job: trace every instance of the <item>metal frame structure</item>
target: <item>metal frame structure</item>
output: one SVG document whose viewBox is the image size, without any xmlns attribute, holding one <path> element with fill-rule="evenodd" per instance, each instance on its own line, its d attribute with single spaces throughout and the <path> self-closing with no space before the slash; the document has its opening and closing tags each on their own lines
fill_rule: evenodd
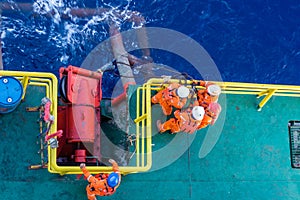
<svg viewBox="0 0 300 200">
<path fill-rule="evenodd" d="M 57 79 L 55 75 L 50 73 L 24 72 L 16 71 L 0 71 L 0 76 L 13 76 L 17 78 L 22 83 L 24 94 L 21 100 L 24 100 L 26 96 L 26 91 L 29 86 L 45 87 L 45 93 L 46 97 L 52 101 L 51 108 L 51 113 L 54 117 L 53 125 L 51 127 L 48 135 L 57 132 L 57 115 L 58 83 Z M 135 140 L 136 148 L 136 159 L 137 163 L 136 166 L 120 166 L 120 172 L 123 174 L 134 173 L 146 171 L 150 169 L 152 164 L 151 155 L 151 135 L 139 137 L 137 133 L 137 139 Z M 47 167 L 49 172 L 54 173 L 58 173 L 62 175 L 67 174 L 81 174 L 82 172 L 78 166 L 58 166 L 56 160 L 57 152 L 56 148 L 52 148 L 48 145 L 47 149 L 48 153 L 48 163 L 43 162 L 44 156 L 41 150 L 41 165 L 33 165 L 28 168 L 30 169 L 34 169 Z M 92 173 L 107 173 L 112 172 L 112 166 L 87 166 L 88 170 Z M 148 164 L 144 165 L 144 158 L 142 158 L 142 166 L 140 163 L 140 157 L 146 155 L 147 163 Z M 41 145 L 43 142 L 41 140 Z M 146 152 L 144 151 L 146 148 Z M 144 112 L 144 110 L 141 111 Z"/>
<path fill-rule="evenodd" d="M 173 82 L 177 82 L 189 85 L 193 83 L 191 80 L 179 80 L 175 79 L 165 80 L 161 78 L 151 79 L 143 85 L 137 88 L 136 99 L 136 119 L 134 120 L 136 128 L 135 153 L 136 159 L 135 157 L 136 165 L 134 166 L 120 166 L 120 170 L 122 174 L 134 173 L 148 171 L 152 165 L 152 130 L 151 126 L 152 122 L 151 109 L 151 98 L 152 92 L 160 90 L 162 86 Z M 254 95 L 258 98 L 264 96 L 264 97 L 258 105 L 258 110 L 261 110 L 272 96 L 283 96 L 300 97 L 300 86 L 286 85 L 262 84 L 231 82 L 214 82 L 222 88 L 222 94 Z M 0 71 L 0 76 L 13 76 L 19 79 L 23 86 L 24 92 L 23 101 L 26 95 L 26 90 L 28 86 L 36 86 L 45 87 L 46 95 L 52 102 L 51 107 L 51 112 L 54 117 L 53 125 L 50 130 L 49 134 L 57 132 L 57 90 L 58 82 L 56 76 L 50 73 L 25 72 L 13 71 Z M 48 171 L 52 173 L 67 174 L 80 174 L 82 173 L 78 166 L 58 166 L 56 162 L 56 148 L 53 149 L 48 146 L 48 163 L 44 163 L 48 166 Z M 88 169 L 93 173 L 108 173 L 112 171 L 111 166 L 89 166 Z"/>
</svg>

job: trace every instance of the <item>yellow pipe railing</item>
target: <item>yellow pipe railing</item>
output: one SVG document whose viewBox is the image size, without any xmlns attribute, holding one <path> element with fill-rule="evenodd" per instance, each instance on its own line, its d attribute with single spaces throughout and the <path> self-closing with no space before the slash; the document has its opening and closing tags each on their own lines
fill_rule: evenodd
<svg viewBox="0 0 300 200">
<path fill-rule="evenodd" d="M 140 137 L 140 129 L 138 121 L 139 122 L 145 120 L 146 118 L 142 116 L 145 116 L 146 115 L 140 116 L 140 107 L 137 107 L 136 110 L 136 115 L 138 118 L 135 120 L 136 124 L 136 165 L 139 166 L 140 166 L 140 147 L 139 143 Z M 140 100 L 140 95 L 139 95 L 141 90 L 140 86 L 137 90 L 137 103 L 135 104 L 140 105 Z M 139 115 L 140 117 L 138 117 Z"/>
<path fill-rule="evenodd" d="M 228 94 L 251 95 L 256 95 L 258 99 L 259 98 L 263 96 L 265 96 L 260 102 L 257 106 L 258 111 L 262 111 L 261 110 L 266 103 L 270 100 L 272 96 L 281 96 L 296 97 L 300 97 L 300 86 L 290 85 L 265 84 L 248 83 L 234 82 L 216 82 L 222 89 L 222 93 Z"/>
<path fill-rule="evenodd" d="M 264 105 L 269 101 L 272 96 L 281 96 L 296 97 L 300 97 L 300 86 L 290 85 L 265 84 L 248 83 L 236 82 L 217 82 L 211 81 L 219 85 L 222 89 L 222 93 L 225 94 L 251 95 L 256 95 L 258 99 L 260 97 L 265 96 L 257 106 L 259 112 L 261 110 Z M 163 82 L 163 79 L 162 79 L 156 78 L 158 79 L 150 79 L 147 83 L 159 89 L 160 86 L 173 82 L 181 83 L 186 84 L 191 84 L 194 82 L 190 80 L 185 81 L 187 80 L 181 81 L 182 80 L 171 79 L 167 82 Z"/>
<path fill-rule="evenodd" d="M 44 73 L 16 71 L 0 71 L 0 76 L 13 76 L 17 78 L 21 81 L 23 88 L 23 99 L 25 98 L 28 85 L 29 86 L 34 86 L 45 87 L 46 98 L 47 97 L 52 101 L 52 105 L 50 110 L 54 118 L 53 124 L 50 129 L 49 134 L 53 133 L 57 131 L 57 99 L 58 83 L 57 79 L 55 75 L 50 73 Z M 51 167 L 49 163 L 48 168 L 48 170 L 51 171 Z M 49 151 L 50 153 L 50 147 L 48 147 L 48 153 L 50 156 Z M 51 158 L 48 159 L 48 160 L 50 164 Z"/>
<path fill-rule="evenodd" d="M 162 85 L 166 85 L 172 82 L 178 82 L 184 84 L 192 84 L 192 81 L 183 81 L 172 79 L 165 83 L 163 79 L 150 79 L 148 82 L 137 88 L 137 96 L 136 119 L 134 120 L 136 124 L 136 166 L 121 166 L 120 171 L 124 174 L 150 170 L 152 163 L 152 127 L 151 104 L 151 92 L 156 91 L 161 89 Z M 214 82 L 222 88 L 222 93 L 227 94 L 250 95 L 256 95 L 258 98 L 264 96 L 262 100 L 258 105 L 259 111 L 265 105 L 272 96 L 283 96 L 300 97 L 300 86 L 286 85 L 259 84 L 249 83 L 218 82 Z M 46 96 L 51 99 L 53 108 L 51 110 L 52 114 L 55 118 L 49 133 L 53 133 L 57 131 L 57 88 L 58 84 L 57 79 L 54 74 L 48 73 L 25 72 L 7 71 L 0 71 L 0 76 L 15 76 L 20 80 L 24 88 L 24 98 L 26 94 L 26 89 L 28 85 L 37 86 L 42 86 L 46 88 Z M 55 149 L 48 148 L 48 168 L 49 172 L 63 174 L 77 174 L 81 172 L 78 166 L 58 166 L 56 162 L 57 153 Z M 89 166 L 88 168 L 92 173 L 107 172 L 111 172 L 111 167 L 103 166 Z"/>
<path fill-rule="evenodd" d="M 151 140 L 151 132 L 150 133 L 150 138 L 149 135 L 149 131 L 148 127 L 150 127 L 150 131 L 151 129 L 151 108 L 149 110 L 149 105 L 144 104 L 148 102 L 149 97 L 146 90 L 146 86 L 144 83 L 144 85 L 138 88 L 137 91 L 137 110 L 136 115 L 137 113 L 137 118 L 134 120 L 136 124 L 136 131 L 137 142 L 141 137 L 141 147 L 140 145 L 138 141 L 137 145 L 137 152 L 141 152 L 137 158 L 137 165 L 142 167 L 145 170 L 151 169 L 150 168 L 152 164 L 152 160 L 151 153 L 152 155 Z M 142 100 L 141 101 L 140 95 L 142 96 Z M 146 159 L 146 165 L 145 162 L 145 157 Z M 141 158 L 141 162 L 140 164 L 140 160 Z M 151 102 L 150 105 L 151 106 Z"/>
<path fill-rule="evenodd" d="M 135 120 L 137 133 L 137 140 L 140 134 L 140 129 L 142 133 L 142 138 L 144 134 L 144 130 L 146 130 L 146 157 L 147 159 L 145 169 L 150 168 L 152 163 L 152 158 L 151 154 L 152 150 L 152 127 L 151 104 L 151 92 L 161 90 L 163 86 L 166 86 L 170 84 L 175 82 L 185 84 L 192 86 L 193 81 L 188 80 L 180 81 L 182 80 L 171 79 L 166 82 L 162 79 L 151 79 L 146 83 L 142 86 L 138 87 L 137 92 L 137 109 L 136 113 L 137 115 Z M 256 95 L 258 99 L 260 97 L 265 96 L 262 100 L 258 105 L 258 110 L 259 112 L 272 96 L 279 96 L 300 97 L 300 86 L 286 85 L 259 84 L 251 83 L 245 83 L 223 82 L 213 82 L 219 85 L 222 89 L 222 93 L 227 94 L 250 95 Z M 144 166 L 144 157 L 142 157 L 142 166 Z M 144 147 L 142 144 L 142 149 L 141 156 L 143 156 L 143 151 Z M 139 165 L 139 156 L 137 159 L 137 165 Z M 139 149 L 139 144 L 137 144 L 137 149 Z M 140 95 L 142 95 L 142 100 L 140 99 Z M 141 113 L 140 111 L 140 107 L 142 107 Z M 200 85 L 196 87 L 201 88 Z"/>
<path fill-rule="evenodd" d="M 151 104 L 151 91 L 155 91 L 159 90 L 164 83 L 162 79 L 150 79 L 147 83 L 137 89 L 137 103 L 136 112 L 137 118 L 134 120 L 136 124 L 136 166 L 128 166 L 120 167 L 120 171 L 124 174 L 138 172 L 146 171 L 150 169 L 152 164 L 152 156 L 151 158 L 152 150 L 152 127 Z M 216 82 L 222 89 L 224 94 L 245 94 L 261 96 L 267 95 L 260 105 L 262 108 L 273 95 L 281 96 L 293 96 L 298 97 L 300 94 L 300 86 L 275 85 L 263 84 L 242 83 L 222 82 Z M 61 174 L 77 174 L 79 169 L 75 165 L 74 167 L 62 166 L 57 166 L 55 160 L 52 160 L 49 162 L 52 167 L 50 170 L 55 173 L 59 172 Z M 92 173 L 107 172 L 111 172 L 111 167 L 102 167 L 94 166 L 88 168 Z M 52 152 L 52 159 L 56 158 L 56 150 L 53 149 L 49 151 Z M 182 84 L 192 84 L 192 81 L 183 81 Z M 171 82 L 182 82 L 177 80 L 170 80 L 167 84 Z"/>
</svg>

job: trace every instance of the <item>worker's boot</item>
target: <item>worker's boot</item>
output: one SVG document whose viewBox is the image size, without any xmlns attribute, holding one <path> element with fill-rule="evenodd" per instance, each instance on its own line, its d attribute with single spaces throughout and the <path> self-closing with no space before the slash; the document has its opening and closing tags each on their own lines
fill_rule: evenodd
<svg viewBox="0 0 300 200">
<path fill-rule="evenodd" d="M 160 133 L 164 132 L 162 125 L 161 120 L 157 120 L 156 124 L 157 126 L 157 128 Z"/>
</svg>

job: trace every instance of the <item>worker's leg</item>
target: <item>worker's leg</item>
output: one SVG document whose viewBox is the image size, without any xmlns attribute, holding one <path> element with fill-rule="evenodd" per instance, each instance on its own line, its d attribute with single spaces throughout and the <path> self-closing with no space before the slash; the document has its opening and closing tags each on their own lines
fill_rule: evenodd
<svg viewBox="0 0 300 200">
<path fill-rule="evenodd" d="M 160 104 L 162 107 L 163 113 L 166 115 L 171 115 L 172 111 L 172 107 L 169 103 L 168 101 L 161 101 Z"/>
<path fill-rule="evenodd" d="M 159 129 L 160 132 L 164 132 L 168 130 L 171 130 L 172 133 L 179 132 L 180 130 L 180 129 L 176 121 L 176 119 L 172 118 L 170 119 L 164 123 L 162 124 L 160 124 Z"/>
<path fill-rule="evenodd" d="M 156 104 L 160 102 L 162 98 L 163 91 L 162 90 L 160 91 L 155 95 L 151 98 L 151 102 L 154 104 Z"/>
<path fill-rule="evenodd" d="M 181 129 L 180 126 L 179 120 L 175 119 L 174 124 L 171 125 L 171 129 L 170 129 L 172 134 L 174 134 L 180 132 Z"/>
<path fill-rule="evenodd" d="M 88 200 L 97 200 L 96 196 L 90 189 L 89 185 L 86 187 L 87 195 Z"/>
</svg>

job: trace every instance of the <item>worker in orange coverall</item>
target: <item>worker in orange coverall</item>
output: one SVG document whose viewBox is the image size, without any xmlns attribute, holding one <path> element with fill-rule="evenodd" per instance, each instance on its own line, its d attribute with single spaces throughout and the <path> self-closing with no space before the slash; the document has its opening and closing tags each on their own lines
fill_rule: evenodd
<svg viewBox="0 0 300 200">
<path fill-rule="evenodd" d="M 214 124 L 218 117 L 221 111 L 221 107 L 219 103 L 215 102 L 211 102 L 205 111 L 205 113 L 200 125 L 199 125 L 197 129 L 201 129 L 207 127 L 209 125 L 214 125 Z"/>
<path fill-rule="evenodd" d="M 157 104 L 155 103 L 159 103 L 162 107 L 163 113 L 166 115 L 170 115 L 172 112 L 173 107 L 180 109 L 185 105 L 190 94 L 190 89 L 177 83 L 173 83 L 164 89 L 160 91 L 154 96 L 151 99 L 152 103 Z"/>
<path fill-rule="evenodd" d="M 158 129 L 161 133 L 170 130 L 172 134 L 176 133 L 181 131 L 184 132 L 191 134 L 195 132 L 201 124 L 205 112 L 203 107 L 201 106 L 195 106 L 182 111 L 176 110 L 174 113 L 174 118 L 169 119 L 169 120 L 162 124 L 160 120 L 157 121 L 157 125 Z"/>
<path fill-rule="evenodd" d="M 95 176 L 91 175 L 89 171 L 86 169 L 86 165 L 83 163 L 80 164 L 80 167 L 85 177 L 89 183 L 86 188 L 88 200 L 97 200 L 96 195 L 103 196 L 107 196 L 111 195 L 115 192 L 121 181 L 121 176 L 119 172 L 119 168 L 117 163 L 113 159 L 109 159 L 109 161 L 112 165 L 113 169 L 114 172 L 113 172 L 109 174 L 99 174 L 99 176 Z"/>
<path fill-rule="evenodd" d="M 198 99 L 199 105 L 204 107 L 206 109 L 212 101 L 213 102 L 217 102 L 218 100 L 218 98 L 221 92 L 221 88 L 217 85 L 211 82 L 204 81 L 200 80 L 201 81 L 194 81 L 194 84 L 200 86 L 205 87 L 205 89 L 199 89 L 197 92 Z"/>
</svg>

